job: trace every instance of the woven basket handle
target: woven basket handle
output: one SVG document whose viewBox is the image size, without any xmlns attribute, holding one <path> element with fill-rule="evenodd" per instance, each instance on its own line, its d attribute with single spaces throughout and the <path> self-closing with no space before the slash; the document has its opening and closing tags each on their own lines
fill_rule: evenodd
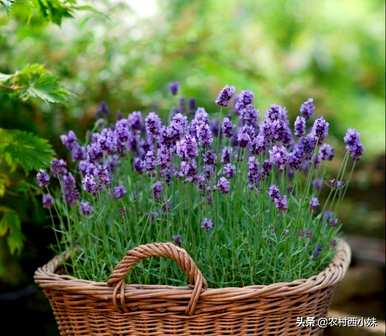
<svg viewBox="0 0 386 336">
<path fill-rule="evenodd" d="M 114 296 L 113 294 L 114 305 L 116 305 L 116 298 L 119 291 L 120 294 L 121 307 L 124 307 L 124 280 L 126 276 L 137 263 L 148 257 L 164 257 L 174 260 L 178 265 L 188 276 L 189 282 L 193 289 L 191 297 L 185 312 L 188 316 L 194 314 L 195 308 L 202 290 L 207 288 L 207 282 L 193 260 L 185 250 L 172 243 L 151 243 L 142 245 L 130 250 L 127 254 L 114 269 L 107 282 L 109 286 L 114 286 Z"/>
</svg>

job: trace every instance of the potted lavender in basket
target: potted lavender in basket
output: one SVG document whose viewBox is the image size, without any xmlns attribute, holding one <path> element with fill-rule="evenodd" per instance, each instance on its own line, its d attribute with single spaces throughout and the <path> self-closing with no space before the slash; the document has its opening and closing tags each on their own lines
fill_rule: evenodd
<svg viewBox="0 0 386 336">
<path fill-rule="evenodd" d="M 47 208 L 54 222 L 58 253 L 69 252 L 69 258 L 64 262 L 65 272 L 76 278 L 92 281 L 105 282 L 115 267 L 126 253 L 138 245 L 155 242 L 170 242 L 186 250 L 206 279 L 209 288 L 239 287 L 255 285 L 265 285 L 311 278 L 326 269 L 337 254 L 337 242 L 341 224 L 335 213 L 337 205 L 344 196 L 353 170 L 363 151 L 358 132 L 350 128 L 343 139 L 347 149 L 336 177 L 327 177 L 326 166 L 335 156 L 334 148 L 327 142 L 329 124 L 323 117 L 317 116 L 313 99 L 308 99 L 302 104 L 292 128 L 285 107 L 274 104 L 264 113 L 258 111 L 254 104 L 254 94 L 248 90 L 237 93 L 233 86 L 225 86 L 214 101 L 220 108 L 213 113 L 201 107 L 196 108 L 193 100 L 189 102 L 191 114 L 187 113 L 183 103 L 166 121 L 152 111 L 146 115 L 136 111 L 108 126 L 98 123 L 83 142 L 71 131 L 61 136 L 61 141 L 71 154 L 70 163 L 60 159 L 53 160 L 49 171 L 39 170 L 36 181 L 43 191 L 43 206 Z M 146 285 L 183 285 L 187 282 L 180 268 L 185 268 L 168 260 L 152 258 L 137 265 L 128 276 L 128 282 Z M 171 83 L 170 90 L 174 95 L 178 95 L 178 83 Z"/>
</svg>

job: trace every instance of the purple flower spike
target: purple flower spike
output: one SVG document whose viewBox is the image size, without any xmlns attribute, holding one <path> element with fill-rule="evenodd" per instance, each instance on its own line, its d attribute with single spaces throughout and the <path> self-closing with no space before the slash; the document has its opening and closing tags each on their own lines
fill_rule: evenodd
<svg viewBox="0 0 386 336">
<path fill-rule="evenodd" d="M 190 135 L 186 135 L 183 139 L 177 142 L 176 147 L 176 152 L 178 156 L 185 160 L 196 158 L 198 154 L 198 147 L 196 139 L 192 136 Z"/>
<path fill-rule="evenodd" d="M 322 189 L 323 185 L 323 178 L 317 178 L 313 180 L 312 184 L 313 188 L 317 191 L 320 191 Z"/>
<path fill-rule="evenodd" d="M 313 98 L 309 98 L 301 105 L 300 109 L 300 113 L 306 120 L 310 118 L 314 112 L 315 108 L 314 102 Z"/>
<path fill-rule="evenodd" d="M 154 199 L 158 201 L 160 200 L 163 192 L 163 186 L 161 182 L 159 181 L 157 181 L 152 187 L 152 191 Z"/>
<path fill-rule="evenodd" d="M 147 133 L 152 135 L 156 137 L 160 134 L 162 123 L 159 117 L 156 113 L 152 112 L 150 112 L 146 118 L 145 121 L 145 125 Z"/>
<path fill-rule="evenodd" d="M 52 207 L 54 205 L 54 201 L 53 197 L 49 194 L 43 194 L 42 199 L 42 203 L 44 208 L 48 209 Z"/>
<path fill-rule="evenodd" d="M 195 111 L 196 107 L 196 102 L 195 98 L 190 98 L 188 102 L 189 109 L 190 113 L 193 113 Z"/>
<path fill-rule="evenodd" d="M 251 152 L 256 155 L 258 155 L 264 152 L 266 148 L 266 143 L 265 139 L 263 135 L 258 135 L 256 136 L 255 136 L 251 144 Z"/>
<path fill-rule="evenodd" d="M 110 110 L 106 102 L 104 101 L 102 101 L 100 105 L 98 107 L 95 113 L 95 114 L 98 119 L 101 118 L 107 118 L 109 116 L 110 112 Z"/>
<path fill-rule="evenodd" d="M 247 106 L 252 104 L 254 99 L 254 94 L 250 91 L 244 90 L 240 92 L 235 101 L 235 110 L 237 114 L 240 114 L 240 111 L 246 107 Z"/>
<path fill-rule="evenodd" d="M 218 182 L 217 184 L 217 188 L 223 193 L 228 193 L 230 190 L 230 184 L 228 179 L 224 177 L 221 177 Z"/>
<path fill-rule="evenodd" d="M 226 178 L 230 179 L 234 176 L 235 170 L 235 166 L 230 163 L 228 163 L 224 165 L 223 171 Z"/>
<path fill-rule="evenodd" d="M 144 162 L 139 158 L 137 156 L 134 160 L 133 165 L 134 169 L 139 173 L 143 173 L 145 168 L 144 166 Z"/>
<path fill-rule="evenodd" d="M 312 130 L 312 134 L 318 139 L 318 143 L 322 143 L 324 139 L 328 136 L 329 124 L 323 117 L 319 117 L 321 118 L 316 119 L 313 125 Z"/>
<path fill-rule="evenodd" d="M 270 173 L 272 169 L 272 164 L 269 160 L 265 160 L 263 163 L 262 168 L 262 178 L 264 178 L 268 176 L 269 176 Z"/>
<path fill-rule="evenodd" d="M 322 250 L 322 248 L 320 244 L 318 244 L 315 248 L 312 254 L 312 258 L 315 259 L 319 257 Z"/>
<path fill-rule="evenodd" d="M 147 172 L 150 172 L 154 170 L 156 166 L 157 161 L 155 156 L 154 152 L 150 150 L 146 153 L 144 163 L 144 167 Z"/>
<path fill-rule="evenodd" d="M 274 145 L 270 151 L 269 150 L 270 156 L 270 161 L 279 169 L 283 171 L 288 161 L 288 153 L 285 147 L 281 145 L 281 146 Z"/>
<path fill-rule="evenodd" d="M 224 147 L 222 151 L 221 159 L 221 163 L 226 164 L 230 163 L 231 162 L 232 148 L 230 147 Z"/>
<path fill-rule="evenodd" d="M 174 82 L 170 82 L 168 86 L 169 86 L 169 90 L 171 94 L 175 96 L 176 95 L 177 95 L 179 89 L 179 85 L 180 86 L 178 81 L 172 81 Z"/>
<path fill-rule="evenodd" d="M 112 192 L 112 196 L 117 199 L 123 198 L 126 193 L 126 190 L 124 186 L 123 185 L 119 185 L 119 186 L 114 187 Z"/>
<path fill-rule="evenodd" d="M 320 203 L 318 198 L 314 196 L 310 199 L 309 205 L 311 210 L 315 210 L 319 207 Z"/>
<path fill-rule="evenodd" d="M 326 160 L 330 161 L 334 158 L 335 152 L 332 146 L 328 144 L 322 144 L 320 147 L 319 152 L 319 156 L 320 160 Z"/>
<path fill-rule="evenodd" d="M 74 132 L 70 130 L 67 134 L 64 134 L 60 136 L 60 139 L 63 144 L 67 149 L 71 151 L 74 145 L 78 144 L 78 141 L 76 136 Z"/>
<path fill-rule="evenodd" d="M 130 113 L 127 119 L 129 127 L 133 130 L 139 131 L 143 129 L 143 120 L 142 113 L 138 111 L 137 111 Z"/>
<path fill-rule="evenodd" d="M 181 247 L 182 245 L 182 238 L 181 236 L 177 234 L 178 235 L 173 235 L 172 238 L 173 243 L 178 246 Z"/>
<path fill-rule="evenodd" d="M 222 127 L 222 131 L 225 136 L 225 137 L 230 138 L 233 136 L 233 125 L 231 121 L 228 117 L 225 117 L 223 121 Z"/>
<path fill-rule="evenodd" d="M 282 212 L 286 212 L 288 209 L 288 200 L 286 195 L 283 196 L 274 200 L 275 205 L 278 210 Z"/>
<path fill-rule="evenodd" d="M 247 147 L 251 140 L 251 138 L 248 132 L 248 130 L 245 126 L 240 129 L 237 135 L 237 142 L 240 147 L 243 148 Z"/>
<path fill-rule="evenodd" d="M 306 120 L 305 118 L 301 116 L 297 116 L 297 117 L 294 124 L 295 135 L 299 137 L 303 136 L 305 134 L 306 126 Z"/>
<path fill-rule="evenodd" d="M 92 175 L 85 175 L 83 179 L 82 180 L 82 184 L 83 190 L 92 194 L 95 194 L 98 190 L 98 186 L 95 177 Z"/>
<path fill-rule="evenodd" d="M 279 189 L 276 185 L 271 185 L 268 190 L 268 193 L 270 197 L 273 200 L 271 201 L 275 201 L 277 199 L 281 198 L 281 195 Z"/>
<path fill-rule="evenodd" d="M 254 156 L 250 156 L 248 160 L 248 185 L 251 189 L 257 186 L 260 179 L 259 166 L 258 162 Z"/>
<path fill-rule="evenodd" d="M 254 106 L 252 105 L 248 105 L 241 109 L 240 112 L 240 119 L 244 125 L 256 126 L 258 117 L 258 112 Z"/>
<path fill-rule="evenodd" d="M 80 204 L 80 210 L 81 214 L 85 216 L 89 216 L 93 213 L 94 209 L 93 208 L 90 204 L 89 202 L 85 201 L 81 201 Z"/>
<path fill-rule="evenodd" d="M 202 221 L 201 226 L 201 228 L 205 230 L 205 231 L 209 231 L 213 229 L 214 225 L 212 220 L 208 218 L 204 218 Z"/>
<path fill-rule="evenodd" d="M 360 136 L 359 132 L 354 129 L 348 129 L 344 137 L 344 144 L 345 142 L 347 152 L 348 152 L 353 160 L 359 160 L 363 154 L 364 148 L 360 141 Z"/>
<path fill-rule="evenodd" d="M 41 169 L 40 169 L 37 174 L 36 176 L 36 180 L 39 187 L 47 187 L 49 184 L 50 177 L 49 176 L 45 170 Z"/>
<path fill-rule="evenodd" d="M 213 141 L 213 135 L 210 127 L 208 123 L 203 123 L 203 122 L 199 124 L 196 129 L 197 138 L 200 145 L 204 147 L 209 147 Z"/>
<path fill-rule="evenodd" d="M 65 161 L 61 159 L 55 159 L 51 161 L 51 171 L 52 175 L 57 176 L 61 176 L 67 173 L 67 165 Z"/>
<path fill-rule="evenodd" d="M 235 89 L 233 86 L 229 86 L 227 85 L 222 89 L 218 95 L 218 96 L 215 101 L 216 104 L 223 107 L 227 107 L 229 103 L 230 100 L 235 93 Z"/>
<path fill-rule="evenodd" d="M 207 165 L 214 165 L 216 162 L 217 157 L 214 151 L 208 151 L 204 153 L 204 164 Z"/>
</svg>

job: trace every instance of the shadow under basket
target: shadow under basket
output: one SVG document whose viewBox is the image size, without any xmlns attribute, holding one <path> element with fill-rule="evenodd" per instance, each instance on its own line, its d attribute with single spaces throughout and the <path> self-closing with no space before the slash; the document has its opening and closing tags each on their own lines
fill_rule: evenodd
<svg viewBox="0 0 386 336">
<path fill-rule="evenodd" d="M 65 256 L 57 256 L 35 272 L 35 281 L 44 291 L 50 302 L 62 336 L 83 335 L 132 335 L 136 336 L 147 335 L 261 335 L 319 335 L 324 331 L 317 326 L 299 326 L 300 318 L 315 317 L 315 321 L 319 318 L 326 316 L 335 286 L 343 278 L 350 263 L 351 253 L 349 245 L 341 239 L 337 244 L 335 257 L 328 267 L 315 276 L 286 283 L 276 283 L 269 285 L 207 289 L 207 282 L 194 262 L 185 250 L 171 243 L 157 243 L 142 245 L 130 250 L 113 271 L 107 283 L 83 280 L 67 275 L 55 273 L 64 260 Z M 173 259 L 187 275 L 190 286 L 180 287 L 156 285 L 129 285 L 124 283 L 124 279 L 137 262 L 148 257 L 163 257 Z"/>
</svg>

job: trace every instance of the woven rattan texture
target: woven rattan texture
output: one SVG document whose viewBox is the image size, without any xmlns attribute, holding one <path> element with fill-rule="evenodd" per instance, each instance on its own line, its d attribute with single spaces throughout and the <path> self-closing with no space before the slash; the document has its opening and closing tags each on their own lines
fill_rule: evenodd
<svg viewBox="0 0 386 336">
<path fill-rule="evenodd" d="M 270 285 L 211 289 L 207 287 L 204 277 L 186 251 L 170 243 L 158 243 L 142 245 L 130 251 L 116 267 L 107 283 L 100 283 L 77 279 L 73 277 L 56 273 L 63 260 L 63 256 L 56 257 L 35 272 L 35 280 L 44 291 L 50 302 L 62 336 L 85 335 L 102 335 L 106 336 L 119 335 L 147 336 L 166 335 L 292 335 L 320 335 L 323 331 L 317 328 L 297 327 L 297 317 L 325 317 L 332 296 L 332 292 L 337 283 L 343 278 L 350 262 L 350 247 L 342 240 L 338 242 L 336 257 L 327 268 L 316 276 L 287 283 L 277 283 Z M 188 277 L 190 286 L 183 287 L 140 285 L 125 285 L 124 280 L 125 276 L 136 263 L 145 258 L 154 256 L 165 257 L 175 260 Z"/>
</svg>

